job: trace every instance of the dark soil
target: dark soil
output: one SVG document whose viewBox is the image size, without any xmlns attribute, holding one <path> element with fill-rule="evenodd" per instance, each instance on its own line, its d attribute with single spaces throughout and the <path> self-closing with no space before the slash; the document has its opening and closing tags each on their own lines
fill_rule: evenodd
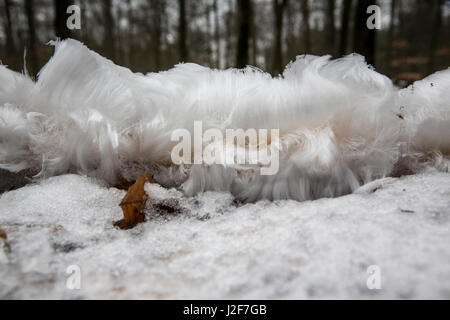
<svg viewBox="0 0 450 320">
<path fill-rule="evenodd" d="M 4 170 L 0 169 L 0 194 L 2 193 L 20 188 L 30 183 L 32 178 L 35 173 L 30 170 L 24 170 L 18 173 L 14 173 Z"/>
</svg>

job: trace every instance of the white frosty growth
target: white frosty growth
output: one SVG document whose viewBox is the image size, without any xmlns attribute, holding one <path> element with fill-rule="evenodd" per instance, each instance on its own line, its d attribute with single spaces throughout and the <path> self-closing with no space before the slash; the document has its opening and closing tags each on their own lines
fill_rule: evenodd
<svg viewBox="0 0 450 320">
<path fill-rule="evenodd" d="M 229 191 L 238 198 L 250 202 L 260 199 L 286 199 L 307 200 L 350 193 L 362 184 L 391 174 L 396 163 L 406 164 L 416 172 L 422 163 L 437 159 L 436 166 L 445 169 L 447 160 L 440 155 L 450 153 L 450 69 L 435 74 L 404 90 L 397 90 L 388 78 L 372 70 L 360 55 L 350 55 L 333 61 L 329 56 L 300 56 L 287 67 L 282 77 L 275 78 L 253 68 L 242 70 L 213 70 L 193 64 L 181 64 L 166 72 L 143 75 L 115 65 L 73 39 L 56 43 L 55 54 L 40 72 L 37 83 L 0 65 L 0 167 L 15 171 L 31 167 L 41 171 L 41 176 L 78 172 L 101 178 L 113 185 L 120 176 L 132 177 L 144 172 L 156 173 L 157 180 L 171 186 L 181 186 L 186 195 L 195 195 L 204 191 Z M 281 142 L 279 173 L 272 176 L 260 176 L 259 171 L 247 166 L 202 165 L 191 167 L 171 168 L 171 151 L 175 143 L 170 138 L 174 129 L 183 128 L 192 132 L 195 121 L 202 121 L 204 130 L 216 128 L 223 132 L 227 129 L 279 129 Z"/>
</svg>

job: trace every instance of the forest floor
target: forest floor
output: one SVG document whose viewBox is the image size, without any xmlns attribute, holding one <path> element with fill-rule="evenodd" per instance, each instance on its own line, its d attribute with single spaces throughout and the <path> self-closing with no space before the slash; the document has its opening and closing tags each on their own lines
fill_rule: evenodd
<svg viewBox="0 0 450 320">
<path fill-rule="evenodd" d="M 112 298 L 189 299 L 243 298 L 247 299 L 360 298 L 377 299 L 392 298 L 396 299 L 425 298 L 450 299 L 450 174 L 430 171 L 417 175 L 379 180 L 362 187 L 352 194 L 338 198 L 303 202 L 289 201 L 261 201 L 254 204 L 237 205 L 229 193 L 205 193 L 193 198 L 185 198 L 177 190 L 166 190 L 156 185 L 146 184 L 146 191 L 154 200 L 171 202 L 180 208 L 178 214 L 164 215 L 148 214 L 148 220 L 132 229 L 124 231 L 114 228 L 112 224 L 123 216 L 119 204 L 126 192 L 110 188 L 93 179 L 77 175 L 58 176 L 0 195 L 0 227 L 4 233 L 0 243 L 0 299 L 25 298 L 76 299 Z M 369 290 L 367 283 L 369 266 L 377 266 L 381 289 Z M 67 274 L 68 270 L 80 270 L 81 288 L 75 291 L 70 285 L 79 273 Z"/>
</svg>

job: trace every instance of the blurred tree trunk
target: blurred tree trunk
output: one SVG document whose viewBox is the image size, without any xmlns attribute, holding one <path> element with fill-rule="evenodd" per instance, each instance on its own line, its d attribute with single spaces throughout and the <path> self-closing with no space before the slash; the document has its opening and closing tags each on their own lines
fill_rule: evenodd
<svg viewBox="0 0 450 320">
<path fill-rule="evenodd" d="M 38 71 L 38 65 L 36 49 L 36 42 L 37 42 L 35 30 L 35 23 L 34 4 L 34 0 L 25 0 L 25 9 L 27 18 L 28 26 L 28 47 L 27 54 L 30 63 L 28 67 L 28 70 L 33 77 Z"/>
<path fill-rule="evenodd" d="M 205 19 L 206 27 L 205 37 L 206 51 L 206 60 L 208 65 L 211 66 L 213 62 L 212 55 L 212 45 L 211 47 L 212 39 L 211 22 L 210 17 L 211 11 L 211 7 L 209 1 L 207 0 L 204 10 Z"/>
<path fill-rule="evenodd" d="M 187 32 L 186 5 L 185 0 L 178 0 L 179 12 L 178 36 L 179 47 L 180 61 L 186 62 L 189 58 L 189 54 L 187 46 Z"/>
<path fill-rule="evenodd" d="M 405 6 L 408 6 L 406 5 L 405 4 L 405 0 L 397 0 L 399 1 L 398 8 L 398 12 L 399 26 L 399 30 L 403 26 L 405 25 L 406 13 Z"/>
<path fill-rule="evenodd" d="M 369 16 L 366 11 L 370 5 L 376 5 L 376 1 L 372 0 L 358 0 L 357 3 L 354 28 L 354 52 L 358 53 L 365 56 L 367 63 L 375 67 L 375 53 L 376 33 L 376 29 L 371 30 L 367 28 L 367 20 Z"/>
<path fill-rule="evenodd" d="M 273 0 L 274 20 L 274 50 L 271 70 L 273 75 L 277 75 L 283 72 L 283 68 L 282 42 L 283 32 L 283 20 L 285 8 L 287 4 L 287 0 Z"/>
<path fill-rule="evenodd" d="M 385 69 L 389 72 L 390 72 L 391 64 L 393 56 L 393 47 L 395 28 L 395 21 L 397 5 L 397 0 L 391 0 L 390 13 L 390 21 L 388 35 L 387 43 L 386 62 L 387 68 Z"/>
<path fill-rule="evenodd" d="M 115 28 L 114 33 L 116 37 L 116 40 L 119 44 L 116 49 L 116 63 L 120 65 L 125 66 L 126 59 L 125 58 L 125 51 L 123 43 L 125 38 L 122 32 L 120 25 L 120 21 L 122 21 L 124 17 L 124 13 L 121 7 L 122 6 L 115 6 L 115 16 L 117 20 L 118 23 L 115 23 Z M 83 33 L 82 40 L 83 38 L 84 40 L 85 36 Z M 82 16 L 83 18 L 83 13 Z"/>
<path fill-rule="evenodd" d="M 310 27 L 309 23 L 310 15 L 308 0 L 302 0 L 301 7 L 303 20 L 301 33 L 303 36 L 303 42 L 304 52 L 307 53 L 311 53 Z"/>
<path fill-rule="evenodd" d="M 104 24 L 104 30 L 103 47 L 106 52 L 108 57 L 113 60 L 115 59 L 115 52 L 114 29 L 114 20 L 112 14 L 112 0 L 102 0 L 102 8 Z"/>
<path fill-rule="evenodd" d="M 238 30 L 237 28 L 238 39 L 236 57 L 236 68 L 242 68 L 246 67 L 249 63 L 249 47 L 250 25 L 250 17 L 251 11 L 250 4 L 251 6 L 250 0 L 237 0 L 237 8 L 238 22 L 237 21 Z"/>
<path fill-rule="evenodd" d="M 135 62 L 134 55 L 135 57 L 134 42 L 134 19 L 133 8 L 131 2 L 131 0 L 127 0 L 127 17 L 128 23 L 127 34 L 128 32 L 127 38 L 128 36 L 127 46 L 126 50 L 127 54 L 126 53 L 127 64 L 129 68 L 133 69 Z"/>
<path fill-rule="evenodd" d="M 87 18 L 86 13 L 88 10 L 88 4 L 89 0 L 80 0 L 80 7 L 81 13 L 80 11 L 81 25 L 81 38 L 84 43 L 89 46 L 90 45 L 89 30 L 89 26 Z"/>
<path fill-rule="evenodd" d="M 151 31 L 153 43 L 154 45 L 152 49 L 154 52 L 154 67 L 157 71 L 161 71 L 161 61 L 162 39 L 162 19 L 164 15 L 163 4 L 163 0 L 150 0 L 151 12 L 152 12 L 151 17 L 152 17 L 153 27 Z"/>
<path fill-rule="evenodd" d="M 437 48 L 438 50 L 440 33 L 441 32 L 442 20 L 443 7 L 444 1 L 442 0 L 431 1 L 431 13 L 433 17 L 432 21 L 434 22 L 433 27 L 431 34 L 430 52 L 429 53 L 428 73 L 430 74 L 434 71 L 435 63 L 435 55 Z"/>
<path fill-rule="evenodd" d="M 14 55 L 16 52 L 16 48 L 14 40 L 12 27 L 11 12 L 11 1 L 9 0 L 4 0 L 4 4 L 6 19 L 6 26 L 5 24 L 6 30 L 6 51 L 8 55 Z"/>
<path fill-rule="evenodd" d="M 178 56 L 173 51 L 168 39 L 172 40 L 170 30 L 171 30 L 170 23 L 168 15 L 168 6 L 169 4 L 167 0 L 162 0 L 162 4 L 161 9 L 162 10 L 161 21 L 161 69 L 165 69 L 168 64 L 172 67 L 174 63 L 179 62 L 173 57 Z"/>
<path fill-rule="evenodd" d="M 335 0 L 327 0 L 326 17 L 326 40 L 327 42 L 326 47 L 330 48 L 329 51 L 331 54 L 335 54 L 336 46 L 336 39 L 335 18 L 334 14 L 335 10 Z"/>
<path fill-rule="evenodd" d="M 352 0 L 343 0 L 342 7 L 341 23 L 340 38 L 339 48 L 338 52 L 339 56 L 343 56 L 343 55 L 347 54 L 348 38 L 349 22 L 350 18 L 350 14 L 352 6 Z"/>
<path fill-rule="evenodd" d="M 258 52 L 257 44 L 258 30 L 257 26 L 255 22 L 255 3 L 251 0 L 250 1 L 250 28 L 251 48 L 251 64 L 255 66 L 257 65 L 257 56 Z"/>
<path fill-rule="evenodd" d="M 54 12 L 54 27 L 55 35 L 61 39 L 69 38 L 71 37 L 71 33 L 69 29 L 67 28 L 66 24 L 68 16 L 66 10 L 67 12 L 67 8 L 72 4 L 69 0 L 53 0 Z"/>
<path fill-rule="evenodd" d="M 286 35 L 287 40 L 286 45 L 287 43 L 287 60 L 291 60 L 295 58 L 297 53 L 296 42 L 294 27 L 295 27 L 295 9 L 294 5 L 295 1 L 288 1 L 286 11 L 287 17 L 286 15 L 287 23 L 287 37 Z"/>
<path fill-rule="evenodd" d="M 227 68 L 232 66 L 233 62 L 231 57 L 233 56 L 233 39 L 232 34 L 233 36 L 234 22 L 234 15 L 233 4 L 233 0 L 229 0 L 228 2 L 229 8 L 228 12 L 226 14 L 226 49 L 225 60 L 225 64 Z"/>
<path fill-rule="evenodd" d="M 215 64 L 216 68 L 220 68 L 221 66 L 221 50 L 220 35 L 220 31 L 219 14 L 217 0 L 213 0 L 214 22 L 214 39 L 216 46 L 216 59 Z"/>
</svg>

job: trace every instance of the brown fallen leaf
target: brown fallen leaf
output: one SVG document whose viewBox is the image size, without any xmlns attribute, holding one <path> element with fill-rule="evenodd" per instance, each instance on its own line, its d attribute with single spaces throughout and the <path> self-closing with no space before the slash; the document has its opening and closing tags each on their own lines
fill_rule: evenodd
<svg viewBox="0 0 450 320">
<path fill-rule="evenodd" d="M 0 229 L 0 244 L 3 244 L 3 248 L 7 254 L 10 253 L 11 253 L 11 248 L 7 240 L 7 236 L 6 232 L 2 229 Z"/>
<path fill-rule="evenodd" d="M 115 226 L 121 229 L 130 229 L 137 225 L 137 224 L 145 221 L 145 215 L 143 210 L 147 196 L 144 189 L 145 183 L 156 183 L 151 174 L 142 174 L 138 179 L 135 184 L 130 187 L 129 188 L 127 193 L 120 204 L 119 204 L 123 211 L 124 219 L 121 220 L 114 223 L 114 227 Z"/>
<path fill-rule="evenodd" d="M 2 229 L 0 229 L 0 238 L 6 241 L 7 240 L 7 236 L 6 232 Z"/>
</svg>

